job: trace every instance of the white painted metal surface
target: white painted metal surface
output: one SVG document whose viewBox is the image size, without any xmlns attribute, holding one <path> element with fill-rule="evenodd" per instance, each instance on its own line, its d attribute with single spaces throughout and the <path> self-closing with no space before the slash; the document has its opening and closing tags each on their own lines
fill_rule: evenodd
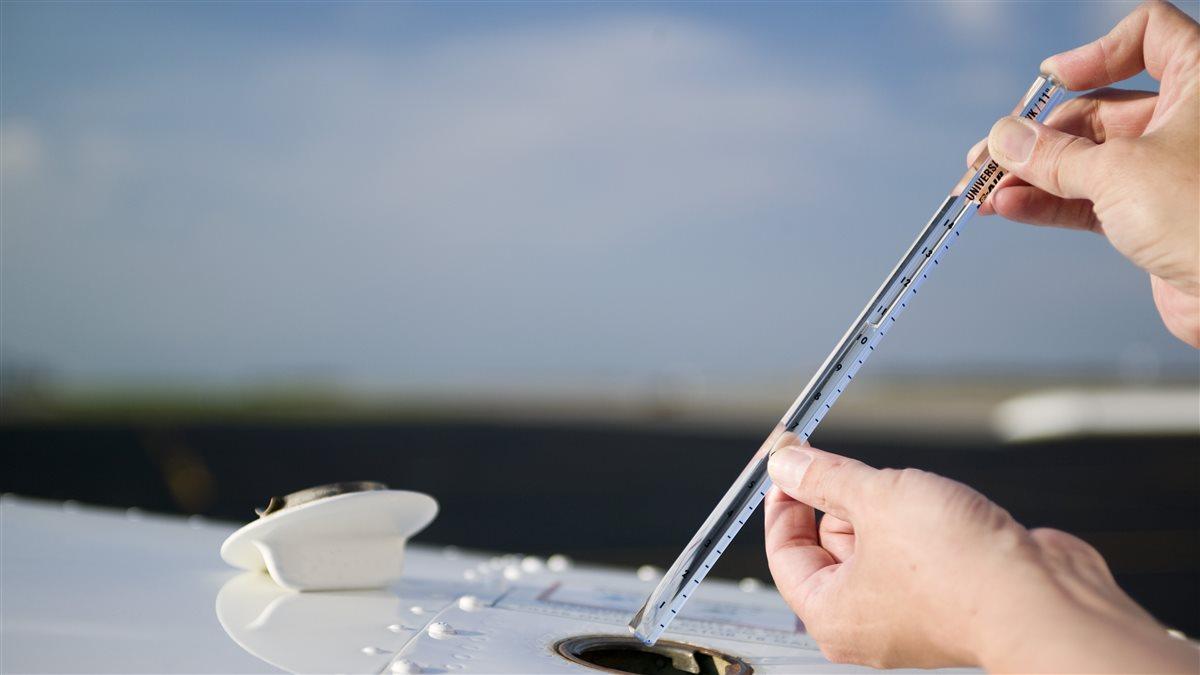
<svg viewBox="0 0 1200 675">
<path fill-rule="evenodd" d="M 1 671 L 6 672 L 163 672 L 216 673 L 295 672 L 580 673 L 597 672 L 563 659 L 553 648 L 563 638 L 597 634 L 627 636 L 625 622 L 657 578 L 633 571 L 573 564 L 562 557 L 501 556 L 418 545 L 409 545 L 403 579 L 386 590 L 298 593 L 279 587 L 265 573 L 237 571 L 221 561 L 217 551 L 234 527 L 200 521 L 8 498 L 0 506 Z M 826 663 L 778 594 L 766 584 L 708 581 L 665 637 L 721 651 L 744 659 L 757 673 L 850 672 L 865 670 Z"/>
</svg>

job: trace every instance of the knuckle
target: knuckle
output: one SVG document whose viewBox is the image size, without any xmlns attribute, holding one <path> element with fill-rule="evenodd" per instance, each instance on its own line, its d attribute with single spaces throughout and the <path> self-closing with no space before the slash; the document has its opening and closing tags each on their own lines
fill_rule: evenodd
<svg viewBox="0 0 1200 675">
<path fill-rule="evenodd" d="M 1147 13 L 1152 16 L 1159 15 L 1168 12 L 1169 5 L 1163 0 L 1145 0 L 1139 8 L 1144 8 Z"/>
<path fill-rule="evenodd" d="M 800 490 L 811 500 L 810 505 L 824 511 L 828 511 L 828 507 L 840 505 L 845 508 L 853 508 L 854 503 L 869 497 L 874 470 L 857 460 L 839 457 L 815 460 L 803 477 Z"/>
<path fill-rule="evenodd" d="M 971 489 L 965 489 L 964 499 L 965 503 L 964 511 L 970 520 L 980 523 L 987 532 L 1000 544 L 1010 549 L 1019 549 L 1026 535 L 1024 528 L 1019 526 L 1009 513 L 981 494 Z"/>
<path fill-rule="evenodd" d="M 1076 223 L 1084 230 L 1095 231 L 1099 228 L 1099 221 L 1092 203 L 1087 200 L 1072 201 L 1074 213 L 1065 217 L 1065 221 Z"/>
<path fill-rule="evenodd" d="M 912 468 L 904 468 L 902 469 L 884 469 L 879 471 L 879 478 L 876 482 L 876 487 L 879 492 L 895 492 L 911 488 L 923 482 L 927 473 L 921 470 Z"/>
<path fill-rule="evenodd" d="M 1003 510 L 996 509 L 997 513 L 991 515 L 987 522 L 986 530 L 994 551 L 998 551 L 1005 556 L 1013 556 L 1017 559 L 1026 560 L 1031 558 L 1034 548 L 1031 544 L 1028 532 L 1020 526 Z"/>
<path fill-rule="evenodd" d="M 1030 530 L 1030 533 L 1040 544 L 1054 546 L 1059 544 L 1072 535 L 1057 529 L 1044 527 L 1039 527 Z"/>
<path fill-rule="evenodd" d="M 879 470 L 874 486 L 877 491 L 882 491 L 895 488 L 900 484 L 902 474 L 904 470 L 889 468 L 885 468 Z"/>
<path fill-rule="evenodd" d="M 1053 561 L 1062 560 L 1065 556 L 1065 549 L 1062 538 L 1066 533 L 1050 528 L 1036 528 L 1029 531 L 1030 538 L 1034 541 L 1037 553 L 1047 559 Z"/>
<path fill-rule="evenodd" d="M 1048 182 L 1047 187 L 1053 192 L 1059 195 L 1063 195 L 1064 185 L 1068 179 L 1068 172 L 1074 168 L 1069 163 L 1072 156 L 1090 145 L 1089 141 L 1081 137 L 1063 134 L 1055 134 L 1048 140 L 1039 139 L 1040 152 L 1036 153 L 1040 160 L 1041 168 Z"/>
<path fill-rule="evenodd" d="M 1106 564 L 1103 558 L 1097 549 L 1079 537 L 1061 530 L 1050 528 L 1038 528 L 1031 531 L 1031 535 L 1044 547 L 1052 548 L 1064 554 L 1094 563 Z"/>
<path fill-rule="evenodd" d="M 1088 93 L 1068 100 L 1057 107 L 1045 121 L 1046 126 L 1057 129 L 1061 129 L 1066 126 L 1068 121 L 1081 118 L 1086 120 L 1094 116 L 1097 101 Z"/>
<path fill-rule="evenodd" d="M 1102 120 L 1101 99 L 1098 97 L 1092 97 L 1088 118 L 1091 136 L 1101 142 L 1102 142 L 1106 135 L 1105 127 Z"/>
<path fill-rule="evenodd" d="M 829 465 L 822 471 L 816 473 L 814 488 L 816 489 L 817 499 L 823 507 L 830 502 L 829 497 L 839 493 L 846 483 L 846 461 L 839 461 Z"/>
<path fill-rule="evenodd" d="M 864 499 L 873 504 L 889 503 L 904 499 L 904 495 L 921 489 L 925 483 L 929 474 L 922 470 L 910 468 L 899 469 L 893 468 L 884 468 L 877 471 L 872 478 L 863 488 Z"/>
<path fill-rule="evenodd" d="M 833 464 L 816 476 L 815 492 L 818 504 L 813 505 L 824 511 L 834 500 L 834 495 L 839 495 L 843 490 L 846 483 L 846 461 Z"/>
<path fill-rule="evenodd" d="M 864 498 L 873 504 L 885 502 L 899 490 L 901 470 L 889 468 L 879 469 L 874 478 L 863 488 Z"/>
<path fill-rule="evenodd" d="M 812 507 L 823 510 L 827 502 L 827 491 L 828 471 L 822 468 L 818 460 L 813 462 L 800 480 L 799 487 L 800 497 Z"/>
<path fill-rule="evenodd" d="M 966 489 L 958 492 L 958 506 L 962 512 L 973 518 L 987 517 L 990 520 L 993 515 L 998 515 L 1004 511 L 997 507 L 985 497 L 981 494 L 973 490 Z"/>
</svg>

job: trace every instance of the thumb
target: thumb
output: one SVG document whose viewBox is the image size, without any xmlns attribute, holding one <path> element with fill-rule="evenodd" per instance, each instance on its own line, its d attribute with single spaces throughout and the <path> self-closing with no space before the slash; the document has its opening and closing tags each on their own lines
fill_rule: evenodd
<svg viewBox="0 0 1200 675">
<path fill-rule="evenodd" d="M 774 484 L 793 499 L 821 510 L 843 520 L 852 522 L 855 514 L 862 511 L 869 487 L 877 478 L 879 471 L 860 462 L 809 447 L 783 446 L 774 451 L 769 460 L 768 471 Z"/>
<path fill-rule="evenodd" d="M 988 138 L 988 150 L 994 160 L 1010 173 L 1039 188 L 1059 197 L 1070 199 L 1091 199 L 1096 188 L 1101 170 L 1100 147 L 1088 139 L 1068 134 L 1024 118 L 1012 116 L 1000 119 L 992 128 Z"/>
</svg>

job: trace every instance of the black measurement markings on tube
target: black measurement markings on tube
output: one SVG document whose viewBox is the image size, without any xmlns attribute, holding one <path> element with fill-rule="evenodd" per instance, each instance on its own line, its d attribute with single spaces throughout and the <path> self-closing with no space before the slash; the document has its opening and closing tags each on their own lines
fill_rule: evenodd
<svg viewBox="0 0 1200 675">
<path fill-rule="evenodd" d="M 1045 104 L 1050 100 L 1050 89 L 1043 87 L 1036 101 L 1025 114 L 1024 117 L 1028 119 L 1033 119 L 1039 115 L 1044 108 Z"/>
</svg>

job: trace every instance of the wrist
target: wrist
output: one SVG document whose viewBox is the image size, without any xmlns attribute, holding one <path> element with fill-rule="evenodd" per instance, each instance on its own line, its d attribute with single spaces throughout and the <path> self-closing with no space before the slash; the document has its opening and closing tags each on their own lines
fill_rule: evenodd
<svg viewBox="0 0 1200 675">
<path fill-rule="evenodd" d="M 1032 562 L 1012 566 L 1004 583 L 996 584 L 980 614 L 974 644 L 975 663 L 989 672 L 1170 672 L 1182 664 L 1185 670 L 1195 662 L 1196 652 L 1190 644 L 1170 637 L 1162 626 L 1124 594 L 1108 576 L 1100 583 L 1077 574 L 1071 567 Z"/>
<path fill-rule="evenodd" d="M 1049 622 L 1070 620 L 1075 608 L 1063 591 L 1039 565 L 1023 561 L 1018 563 L 1006 565 L 1002 573 L 993 578 L 982 595 L 973 629 L 972 649 L 975 663 L 991 672 L 1006 670 L 1010 657 L 1026 648 L 1033 637 L 1045 631 Z"/>
<path fill-rule="evenodd" d="M 980 623 L 980 633 L 976 643 L 975 663 L 989 672 L 1031 672 L 1045 669 L 1037 667 L 1048 657 L 1044 652 L 1046 646 L 1060 640 L 1059 632 L 1066 627 L 1076 629 L 1083 623 L 1090 623 L 1091 618 L 1055 584 L 1044 578 L 1038 578 L 1027 587 L 1032 592 L 997 594 Z"/>
</svg>

